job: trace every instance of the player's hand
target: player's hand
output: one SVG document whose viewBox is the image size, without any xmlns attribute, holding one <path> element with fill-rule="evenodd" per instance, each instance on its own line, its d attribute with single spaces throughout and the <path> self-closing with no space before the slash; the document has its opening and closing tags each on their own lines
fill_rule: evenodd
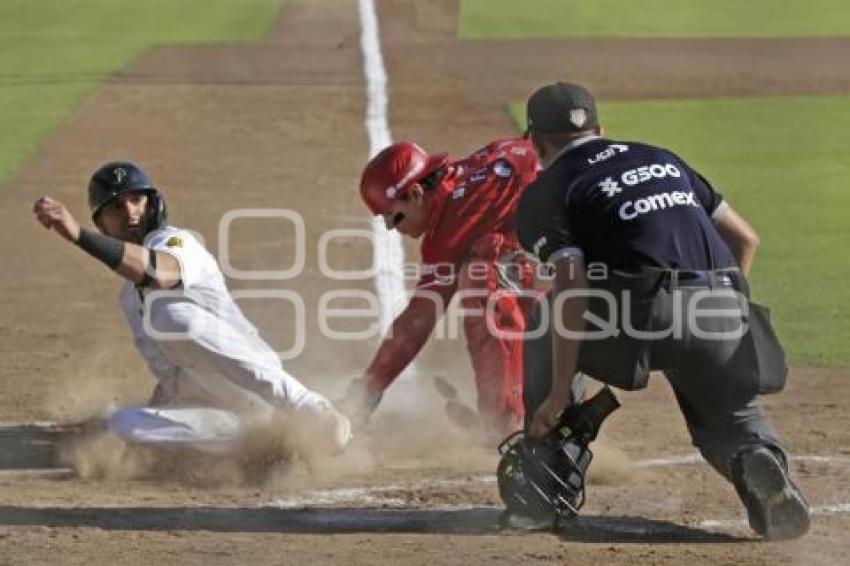
<svg viewBox="0 0 850 566">
<path fill-rule="evenodd" d="M 334 404 L 338 409 L 350 419 L 355 429 L 361 429 L 365 427 L 374 411 L 382 398 L 382 392 L 375 391 L 369 384 L 369 380 L 367 376 L 352 381 L 348 386 L 343 397 L 335 401 Z"/>
<path fill-rule="evenodd" d="M 563 414 L 566 407 L 569 403 L 569 399 L 565 400 L 549 396 L 535 411 L 527 432 L 532 438 L 541 439 L 558 424 Z"/>
<path fill-rule="evenodd" d="M 69 211 L 61 202 L 46 196 L 40 198 L 34 203 L 33 210 L 38 221 L 47 229 L 54 229 L 57 233 L 70 242 L 75 243 L 79 238 L 80 230 L 80 226 Z"/>
</svg>

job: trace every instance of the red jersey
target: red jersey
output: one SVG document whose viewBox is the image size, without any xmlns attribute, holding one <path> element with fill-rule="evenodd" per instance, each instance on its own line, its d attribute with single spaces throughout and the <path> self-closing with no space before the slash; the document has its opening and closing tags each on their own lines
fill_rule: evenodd
<svg viewBox="0 0 850 566">
<path fill-rule="evenodd" d="M 484 235 L 495 233 L 510 235 L 513 241 L 516 225 L 516 210 L 522 191 L 537 176 L 538 164 L 531 141 L 521 138 L 511 138 L 492 142 L 466 158 L 450 163 L 449 170 L 430 200 L 428 224 L 421 246 L 422 274 L 418 287 L 428 286 L 433 283 L 435 274 L 439 275 L 440 285 L 450 282 L 445 276 L 456 272 L 459 265 L 468 258 L 475 243 Z"/>
<path fill-rule="evenodd" d="M 539 166 L 531 141 L 521 138 L 511 138 L 494 141 L 464 159 L 451 162 L 447 172 L 429 201 L 428 222 L 421 246 L 422 271 L 417 290 L 437 293 L 443 300 L 437 309 L 432 298 L 414 295 L 407 307 L 396 319 L 367 371 L 372 389 L 378 391 L 385 389 L 422 348 L 457 288 L 457 275 L 462 262 L 474 256 L 494 260 L 503 253 L 521 249 L 516 238 L 516 211 L 522 191 L 535 179 Z"/>
</svg>

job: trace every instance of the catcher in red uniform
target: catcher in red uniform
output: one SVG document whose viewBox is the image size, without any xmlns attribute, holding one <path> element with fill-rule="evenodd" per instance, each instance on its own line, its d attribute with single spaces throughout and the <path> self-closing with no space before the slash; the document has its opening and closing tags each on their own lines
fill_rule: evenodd
<svg viewBox="0 0 850 566">
<path fill-rule="evenodd" d="M 516 208 L 522 191 L 536 176 L 538 165 L 533 147 L 527 140 L 520 138 L 494 141 L 466 158 L 454 161 L 445 153 L 431 155 L 412 142 L 399 142 L 384 149 L 368 163 L 361 178 L 360 195 L 373 214 L 383 216 L 387 227 L 411 238 L 421 239 L 421 277 L 407 307 L 395 320 L 363 377 L 351 383 L 344 402 L 356 423 L 364 424 L 380 401 L 384 391 L 420 351 L 454 295 L 459 292 L 466 340 L 476 379 L 479 415 L 487 433 L 499 436 L 522 427 L 522 338 L 517 336 L 525 330 L 525 314 L 532 299 L 517 295 L 517 291 L 532 289 L 535 266 L 523 252 L 515 233 Z M 493 328 L 511 333 L 492 332 Z"/>
</svg>

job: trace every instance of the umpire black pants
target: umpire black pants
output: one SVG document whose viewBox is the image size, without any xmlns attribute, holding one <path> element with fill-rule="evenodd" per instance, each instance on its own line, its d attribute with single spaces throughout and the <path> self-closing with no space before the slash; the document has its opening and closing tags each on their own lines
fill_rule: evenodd
<svg viewBox="0 0 850 566">
<path fill-rule="evenodd" d="M 694 444 L 710 464 L 727 479 L 732 480 L 732 462 L 739 452 L 759 446 L 767 446 L 788 458 L 773 428 L 766 422 L 759 396 L 760 391 L 776 390 L 776 383 L 784 383 L 784 359 L 777 359 L 778 343 L 763 318 L 754 319 L 750 312 L 761 314 L 760 308 L 749 303 L 746 282 L 741 275 L 704 282 L 700 279 L 673 281 L 666 275 L 653 275 L 651 280 L 615 281 L 599 291 L 611 292 L 617 299 L 618 308 L 625 304 L 630 309 L 627 317 L 621 311 L 617 317 L 617 335 L 605 339 L 582 340 L 577 370 L 615 387 L 631 390 L 645 387 L 650 370 L 661 370 L 672 387 Z M 528 418 L 546 397 L 551 387 L 551 334 L 553 326 L 549 323 L 546 333 L 525 342 L 525 369 L 524 400 Z M 610 302 L 594 297 L 589 300 L 588 311 L 611 322 Z M 538 305 L 528 324 L 529 331 L 539 328 L 541 319 L 554 319 L 541 314 L 542 309 L 554 307 L 554 299 L 550 298 Z M 622 299 L 628 289 L 629 299 Z"/>
</svg>

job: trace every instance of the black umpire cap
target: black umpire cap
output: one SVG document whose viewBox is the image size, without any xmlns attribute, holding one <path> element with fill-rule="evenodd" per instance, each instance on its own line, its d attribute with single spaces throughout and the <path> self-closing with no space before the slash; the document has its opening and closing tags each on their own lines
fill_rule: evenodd
<svg viewBox="0 0 850 566">
<path fill-rule="evenodd" d="M 599 124 L 595 102 L 593 96 L 583 87 L 574 83 L 559 82 L 541 87 L 532 94 L 527 103 L 527 120 L 528 128 L 527 133 L 536 133 L 549 134 L 582 132 L 595 129 Z"/>
</svg>

